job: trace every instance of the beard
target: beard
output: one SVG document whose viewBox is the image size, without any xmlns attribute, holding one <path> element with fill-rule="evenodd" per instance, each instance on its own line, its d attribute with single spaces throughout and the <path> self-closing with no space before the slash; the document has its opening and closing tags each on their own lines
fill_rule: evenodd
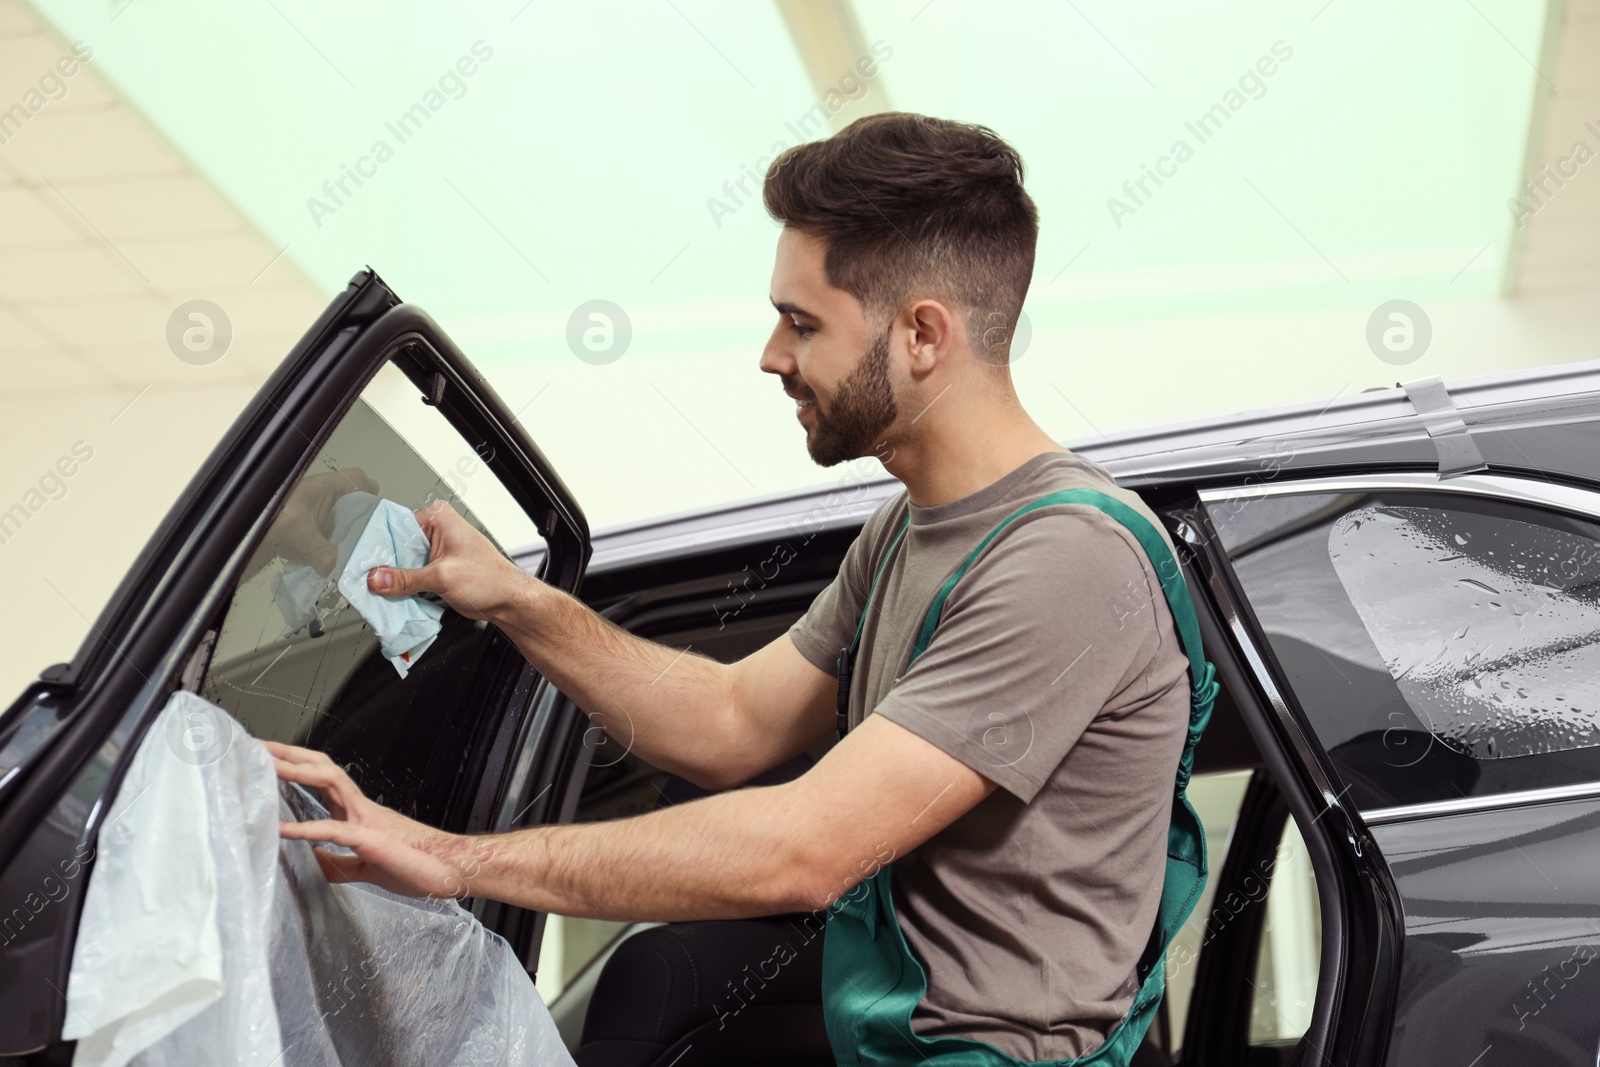
<svg viewBox="0 0 1600 1067">
<path fill-rule="evenodd" d="M 866 351 L 856 368 L 839 387 L 830 405 L 831 413 L 824 415 L 820 403 L 814 405 L 815 428 L 807 437 L 808 452 L 815 463 L 823 467 L 874 454 L 882 435 L 894 423 L 898 413 L 889 376 L 889 329 L 885 330 Z"/>
</svg>

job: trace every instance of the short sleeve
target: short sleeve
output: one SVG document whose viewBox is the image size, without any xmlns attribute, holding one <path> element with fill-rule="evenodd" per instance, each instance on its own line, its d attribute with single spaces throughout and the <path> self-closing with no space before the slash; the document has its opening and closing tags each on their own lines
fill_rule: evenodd
<svg viewBox="0 0 1600 1067">
<path fill-rule="evenodd" d="M 804 658 L 828 674 L 835 673 L 840 650 L 849 645 L 867 598 L 875 568 L 887 546 L 887 532 L 892 529 L 891 520 L 905 511 L 905 494 L 901 493 L 880 507 L 865 523 L 861 532 L 847 550 L 835 579 L 817 595 L 804 615 L 789 628 L 789 636 Z"/>
<path fill-rule="evenodd" d="M 1134 535 L 1097 508 L 1069 504 L 1018 520 L 976 561 L 952 591 L 929 645 L 875 709 L 1026 802 L 1031 801 L 1103 708 L 1157 698 L 1161 693 L 1146 693 L 1148 669 L 1159 654 L 1178 649 L 1170 613 L 1156 577 Z"/>
</svg>

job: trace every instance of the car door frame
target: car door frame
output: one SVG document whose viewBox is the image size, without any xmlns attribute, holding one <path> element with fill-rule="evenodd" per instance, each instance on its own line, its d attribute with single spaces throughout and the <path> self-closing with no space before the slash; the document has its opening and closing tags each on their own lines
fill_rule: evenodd
<svg viewBox="0 0 1600 1067">
<path fill-rule="evenodd" d="M 36 725 L 25 746 L 13 750 L 14 768 L 0 783 L 0 879 L 51 818 L 82 821 L 60 805 L 74 786 L 98 796 L 77 836 L 87 870 L 104 814 L 144 730 L 174 688 L 204 673 L 205 631 L 224 602 L 235 577 L 319 448 L 379 369 L 392 359 L 464 437 L 493 443 L 478 455 L 534 521 L 546 543 L 540 578 L 576 594 L 591 551 L 587 521 L 564 483 L 497 394 L 425 311 L 402 302 L 370 268 L 357 273 L 255 395 L 180 496 L 104 608 L 71 663 L 47 669 L 0 718 L 0 747 L 18 741 L 21 726 Z M 31 1049 L 58 1039 L 66 1009 L 65 991 L 82 892 L 61 901 L 52 960 L 30 957 L 30 965 L 46 970 L 33 1002 L 4 1014 L 27 1023 L 0 1024 L 0 1054 Z M 509 738 L 522 733 L 502 723 L 477 795 L 467 802 L 472 813 L 491 811 L 510 760 Z M 516 688 L 518 717 L 525 720 L 537 677 L 529 665 Z"/>
<path fill-rule="evenodd" d="M 1183 566 L 1194 599 L 1204 646 L 1222 684 L 1228 689 L 1306 845 L 1308 858 L 1316 877 L 1322 930 L 1317 997 L 1303 1042 L 1321 1062 L 1375 1066 L 1383 1062 L 1396 999 L 1403 925 L 1397 891 L 1358 812 L 1344 799 L 1337 774 L 1318 744 L 1229 562 L 1204 504 L 1216 494 L 1253 488 L 1228 481 L 1168 491 L 1161 513 L 1188 551 Z M 1239 967 L 1254 967 L 1227 937 L 1204 946 L 1184 1031 L 1184 1067 L 1221 1067 L 1242 1062 L 1248 1049 L 1236 1047 L 1238 1034 L 1248 1035 L 1248 999 L 1238 997 Z M 1225 858 L 1213 858 L 1214 878 L 1229 869 Z M 1295 482 L 1317 480 L 1315 472 L 1296 472 Z M 1257 813 L 1241 811 L 1240 820 L 1257 819 Z M 1232 1016 L 1245 1011 L 1243 1030 Z M 1227 963 L 1211 961 L 1227 954 Z"/>
</svg>

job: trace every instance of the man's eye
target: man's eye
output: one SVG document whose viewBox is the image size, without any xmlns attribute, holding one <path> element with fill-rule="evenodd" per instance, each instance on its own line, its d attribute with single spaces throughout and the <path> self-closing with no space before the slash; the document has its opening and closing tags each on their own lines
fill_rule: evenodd
<svg viewBox="0 0 1600 1067">
<path fill-rule="evenodd" d="M 815 332 L 814 328 L 802 325 L 801 323 L 791 320 L 790 324 L 793 330 L 803 339 L 808 338 Z"/>
</svg>

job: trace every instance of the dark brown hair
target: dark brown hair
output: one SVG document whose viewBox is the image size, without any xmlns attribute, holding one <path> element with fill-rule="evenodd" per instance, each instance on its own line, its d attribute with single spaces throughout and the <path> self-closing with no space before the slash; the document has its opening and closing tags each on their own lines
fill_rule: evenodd
<svg viewBox="0 0 1600 1067">
<path fill-rule="evenodd" d="M 763 196 L 767 212 L 780 223 L 826 242 L 825 269 L 829 283 L 856 296 L 869 316 L 889 317 L 915 298 L 932 295 L 966 310 L 970 344 L 977 353 L 985 352 L 985 333 L 999 326 L 1007 339 L 1015 327 L 1031 279 L 1038 229 L 1036 206 L 1023 187 L 1024 165 L 1017 152 L 987 127 L 892 111 L 858 119 L 832 137 L 790 148 L 776 159 L 765 176 Z"/>
</svg>

